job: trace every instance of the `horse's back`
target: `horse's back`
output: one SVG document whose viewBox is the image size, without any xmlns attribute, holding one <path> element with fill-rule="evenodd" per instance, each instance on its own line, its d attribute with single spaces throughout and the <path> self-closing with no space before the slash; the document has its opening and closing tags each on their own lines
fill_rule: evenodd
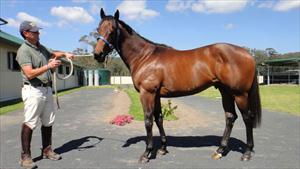
<svg viewBox="0 0 300 169">
<path fill-rule="evenodd" d="M 181 51 L 177 51 L 177 55 L 180 59 L 176 59 L 180 66 L 175 66 L 176 68 L 180 67 L 179 69 L 182 79 L 187 79 L 186 81 L 190 81 L 188 79 L 192 79 L 194 81 L 193 85 L 199 85 L 203 90 L 208 86 L 218 83 L 225 85 L 234 90 L 242 92 L 249 90 L 252 84 L 255 73 L 255 60 L 249 53 L 246 49 L 238 46 L 226 43 L 218 43 L 190 50 Z M 173 55 L 176 55 L 175 51 Z"/>
</svg>

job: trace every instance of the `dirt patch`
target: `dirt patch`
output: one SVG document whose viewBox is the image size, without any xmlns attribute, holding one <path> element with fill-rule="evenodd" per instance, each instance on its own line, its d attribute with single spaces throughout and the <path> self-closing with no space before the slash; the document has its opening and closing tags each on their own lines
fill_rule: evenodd
<svg viewBox="0 0 300 169">
<path fill-rule="evenodd" d="M 203 113 L 198 110 L 195 110 L 195 109 L 180 102 L 172 100 L 172 104 L 175 105 L 177 105 L 178 108 L 176 109 L 175 114 L 178 118 L 178 120 L 172 121 L 164 121 L 164 126 L 167 128 L 174 129 L 178 129 L 197 128 L 203 128 L 208 127 L 208 125 L 212 118 L 208 115 Z M 162 102 L 166 102 L 166 100 L 162 98 Z"/>
<path fill-rule="evenodd" d="M 103 117 L 104 122 L 108 123 L 114 119 L 117 115 L 127 114 L 129 111 L 130 103 L 131 103 L 130 99 L 127 94 L 124 91 L 116 90 L 114 92 L 113 108 L 112 106 L 111 110 L 105 115 L 104 119 Z"/>
<path fill-rule="evenodd" d="M 176 109 L 175 114 L 178 118 L 178 120 L 172 121 L 164 121 L 164 128 L 169 131 L 170 130 L 174 130 L 174 131 L 191 129 L 196 128 L 203 128 L 208 127 L 208 125 L 212 119 L 213 118 L 195 109 L 180 102 L 172 100 L 172 105 L 177 105 L 178 108 Z M 127 114 L 129 110 L 130 102 L 131 104 L 130 99 L 126 93 L 122 91 L 116 91 L 115 94 L 113 102 L 113 106 L 110 112 L 107 113 L 103 119 L 105 123 L 109 123 L 115 116 L 123 114 Z M 144 122 L 142 121 L 138 121 L 135 120 L 131 123 L 121 127 L 121 128 L 136 129 L 144 129 Z M 166 103 L 168 99 L 161 99 L 162 103 Z M 153 127 L 156 128 L 156 126 Z"/>
</svg>

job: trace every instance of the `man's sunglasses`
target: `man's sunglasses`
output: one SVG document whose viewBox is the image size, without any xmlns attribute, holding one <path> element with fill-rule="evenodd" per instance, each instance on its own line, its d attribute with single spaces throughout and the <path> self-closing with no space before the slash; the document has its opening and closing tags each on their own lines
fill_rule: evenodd
<svg viewBox="0 0 300 169">
<path fill-rule="evenodd" d="M 35 33 L 39 33 L 39 31 L 31 31 L 27 30 L 27 32 Z"/>
</svg>

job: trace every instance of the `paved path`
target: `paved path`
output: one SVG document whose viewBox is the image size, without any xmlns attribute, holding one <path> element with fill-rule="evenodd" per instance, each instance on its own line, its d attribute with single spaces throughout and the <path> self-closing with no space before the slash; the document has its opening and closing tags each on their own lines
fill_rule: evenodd
<svg viewBox="0 0 300 169">
<path fill-rule="evenodd" d="M 210 154 L 217 149 L 224 126 L 224 118 L 221 107 L 220 101 L 210 100 L 195 96 L 179 98 L 175 99 L 175 102 L 181 102 L 196 109 L 200 116 L 209 116 L 213 121 L 205 127 L 193 128 L 186 130 L 166 130 L 168 136 L 169 144 L 168 148 L 169 152 L 166 156 L 157 156 L 153 155 L 149 163 L 143 165 L 137 163 L 139 157 L 145 148 L 145 128 L 123 127 L 113 126 L 107 123 L 102 120 L 107 114 L 113 106 L 112 100 L 117 96 L 112 89 L 85 89 L 60 97 L 62 108 L 57 114 L 57 119 L 54 128 L 53 138 L 55 150 L 62 155 L 63 159 L 59 161 L 53 162 L 49 160 L 39 158 L 40 152 L 40 129 L 34 131 L 32 142 L 32 155 L 40 169 L 83 169 L 94 168 L 113 169 L 130 168 L 134 169 L 147 168 L 163 168 L 174 169 L 197 168 L 300 168 L 299 158 L 300 156 L 300 118 L 288 114 L 263 111 L 263 120 L 262 127 L 254 132 L 256 152 L 251 162 L 243 162 L 239 161 L 244 144 L 245 136 L 245 130 L 241 118 L 238 119 L 234 127 L 231 140 L 229 144 L 232 150 L 226 156 L 220 160 L 215 161 L 210 158 Z M 1 135 L 0 142 L 0 169 L 19 168 L 18 162 L 20 153 L 20 126 L 23 118 L 22 111 L 17 111 L 0 117 Z M 154 137 L 154 143 L 158 145 L 158 137 Z M 154 126 L 155 135 L 158 136 L 156 126 Z"/>
</svg>

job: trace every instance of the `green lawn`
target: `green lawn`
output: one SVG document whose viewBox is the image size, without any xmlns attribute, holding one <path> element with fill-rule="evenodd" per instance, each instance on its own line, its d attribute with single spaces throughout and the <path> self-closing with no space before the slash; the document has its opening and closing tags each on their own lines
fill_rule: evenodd
<svg viewBox="0 0 300 169">
<path fill-rule="evenodd" d="M 262 104 L 262 107 L 267 109 L 276 111 L 285 112 L 297 115 L 300 115 L 300 86 L 292 85 L 274 85 L 270 86 L 260 86 L 260 92 Z"/>
<path fill-rule="evenodd" d="M 144 118 L 142 106 L 140 102 L 139 95 L 135 90 L 136 89 L 130 88 L 126 88 L 128 89 L 124 89 L 124 90 L 127 94 L 129 97 L 131 101 L 131 104 L 129 110 L 129 114 L 133 116 L 135 120 L 140 120 L 138 121 L 144 120 Z"/>
<path fill-rule="evenodd" d="M 15 111 L 16 110 L 24 108 L 22 107 L 24 106 L 22 101 L 18 101 L 20 102 L 15 103 L 5 106 L 1 107 L 0 110 L 0 115 L 5 114 L 9 112 Z"/>
<path fill-rule="evenodd" d="M 296 85 L 273 85 L 267 86 L 263 85 L 265 86 L 260 86 L 260 94 L 262 106 L 262 108 L 274 111 L 285 112 L 296 115 L 300 115 L 300 87 Z M 217 99 L 221 99 L 221 96 L 218 90 L 213 87 L 210 87 L 210 88 L 198 94 L 198 95 L 212 98 Z"/>
</svg>

